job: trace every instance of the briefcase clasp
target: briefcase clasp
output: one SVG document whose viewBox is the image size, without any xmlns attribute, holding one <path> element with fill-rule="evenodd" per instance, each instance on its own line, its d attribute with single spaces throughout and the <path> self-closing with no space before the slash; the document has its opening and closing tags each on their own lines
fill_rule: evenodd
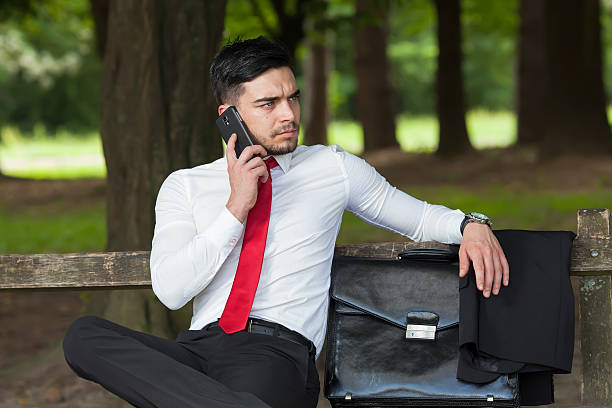
<svg viewBox="0 0 612 408">
<path fill-rule="evenodd" d="M 406 339 L 414 339 L 431 340 L 435 340 L 436 334 L 437 326 L 427 325 L 422 325 L 408 324 L 406 330 Z"/>
</svg>

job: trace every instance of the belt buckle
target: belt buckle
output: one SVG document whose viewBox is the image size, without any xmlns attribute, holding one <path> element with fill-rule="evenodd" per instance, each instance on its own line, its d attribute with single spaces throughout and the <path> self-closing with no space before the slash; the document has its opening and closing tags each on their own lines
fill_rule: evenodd
<svg viewBox="0 0 612 408">
<path fill-rule="evenodd" d="M 252 324 L 253 320 L 252 319 L 248 319 L 247 330 L 248 333 L 252 332 Z"/>
</svg>

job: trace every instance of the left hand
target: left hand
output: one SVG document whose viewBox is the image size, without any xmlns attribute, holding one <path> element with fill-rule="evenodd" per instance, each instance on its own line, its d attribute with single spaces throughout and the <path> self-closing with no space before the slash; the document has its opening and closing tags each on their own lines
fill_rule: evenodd
<svg viewBox="0 0 612 408">
<path fill-rule="evenodd" d="M 459 251 L 460 277 L 464 277 L 468 272 L 471 260 L 474 267 L 477 288 L 482 291 L 485 298 L 489 297 L 491 293 L 498 295 L 503 280 L 503 286 L 509 286 L 509 266 L 504 253 L 497 239 L 488 225 L 471 222 L 465 226 Z"/>
</svg>

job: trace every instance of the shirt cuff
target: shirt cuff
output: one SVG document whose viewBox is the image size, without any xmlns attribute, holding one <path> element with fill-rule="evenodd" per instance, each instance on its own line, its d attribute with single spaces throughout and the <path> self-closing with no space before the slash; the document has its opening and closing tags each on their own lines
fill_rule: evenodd
<svg viewBox="0 0 612 408">
<path fill-rule="evenodd" d="M 460 244 L 462 240 L 462 235 L 460 227 L 466 215 L 460 210 L 454 210 L 450 222 L 450 231 L 452 231 L 451 236 L 452 242 L 456 244 Z"/>
<path fill-rule="evenodd" d="M 209 225 L 207 231 L 214 232 L 215 239 L 223 248 L 227 245 L 229 248 L 228 254 L 233 249 L 240 238 L 244 229 L 244 224 L 239 221 L 224 205 L 222 211 L 213 223 Z"/>
</svg>

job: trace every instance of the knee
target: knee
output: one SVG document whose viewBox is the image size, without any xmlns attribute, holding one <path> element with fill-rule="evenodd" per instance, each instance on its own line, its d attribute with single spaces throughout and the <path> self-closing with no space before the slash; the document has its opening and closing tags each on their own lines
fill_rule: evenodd
<svg viewBox="0 0 612 408">
<path fill-rule="evenodd" d="M 66 360 L 70 365 L 74 361 L 79 360 L 81 356 L 85 356 L 92 350 L 87 350 L 91 345 L 87 340 L 92 338 L 92 332 L 99 328 L 104 320 L 98 317 L 92 316 L 83 316 L 74 321 L 68 329 L 63 339 L 62 346 Z"/>
</svg>

